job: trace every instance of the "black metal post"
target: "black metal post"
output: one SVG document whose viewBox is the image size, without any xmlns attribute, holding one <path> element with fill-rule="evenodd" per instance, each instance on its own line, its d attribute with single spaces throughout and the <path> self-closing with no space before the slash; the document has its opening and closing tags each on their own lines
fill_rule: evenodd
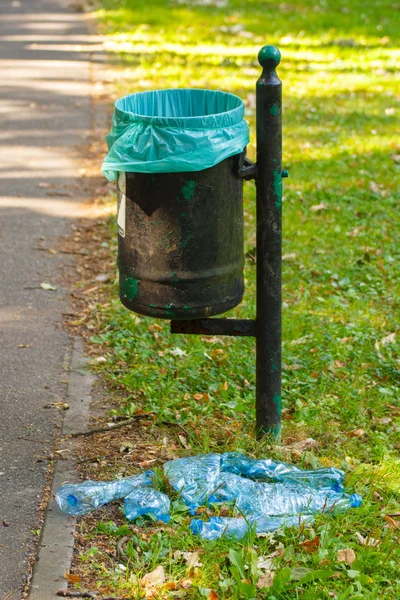
<svg viewBox="0 0 400 600">
<path fill-rule="evenodd" d="M 257 435 L 272 434 L 275 438 L 279 438 L 281 426 L 281 300 L 282 206 L 282 84 L 275 71 L 281 56 L 279 50 L 272 46 L 265 46 L 259 52 L 258 59 L 264 70 L 257 82 L 256 92 L 257 172 L 256 182 L 257 194 L 257 227 L 256 250 L 257 286 L 256 313 L 256 425 Z"/>
<path fill-rule="evenodd" d="M 258 437 L 268 434 L 279 440 L 281 427 L 281 303 L 282 221 L 282 177 L 288 177 L 287 170 L 282 171 L 282 84 L 275 71 L 281 57 L 279 50 L 273 46 L 264 46 L 259 53 L 258 58 L 263 70 L 256 86 L 256 108 L 257 160 L 256 165 L 242 155 L 239 165 L 239 176 L 246 180 L 255 179 L 257 192 L 257 234 L 256 238 L 257 274 L 256 320 L 220 319 L 203 319 L 183 321 L 171 320 L 171 333 L 208 335 L 256 336 L 256 432 Z"/>
</svg>

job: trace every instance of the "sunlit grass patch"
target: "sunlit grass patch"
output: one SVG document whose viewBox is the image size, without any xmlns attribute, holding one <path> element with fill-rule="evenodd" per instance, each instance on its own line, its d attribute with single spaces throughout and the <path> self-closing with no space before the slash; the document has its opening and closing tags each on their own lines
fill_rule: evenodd
<svg viewBox="0 0 400 600">
<path fill-rule="evenodd" d="M 283 221 L 283 438 L 280 446 L 254 440 L 255 350 L 253 339 L 206 338 L 170 335 L 168 323 L 130 314 L 118 301 L 116 285 L 109 285 L 109 302 L 95 308 L 87 323 L 95 328 L 91 343 L 99 345 L 106 361 L 98 366 L 119 402 L 114 411 L 126 418 L 140 410 L 157 413 L 157 420 L 181 425 L 185 429 L 184 444 L 177 438 L 178 455 L 237 449 L 251 455 L 293 461 L 305 468 L 333 465 L 345 470 L 348 489 L 363 494 L 364 507 L 338 516 L 320 515 L 311 527 L 287 530 L 264 538 L 249 537 L 242 541 L 202 542 L 188 532 L 189 516 L 175 504 L 171 526 L 161 529 L 148 521 L 129 526 L 118 511 L 113 524 L 90 530 L 93 548 L 82 550 L 82 564 L 93 573 L 99 589 L 140 599 L 145 592 L 139 578 L 161 565 L 166 573 L 166 585 L 158 587 L 158 598 L 290 599 L 397 599 L 400 595 L 398 528 L 399 499 L 400 329 L 399 109 L 396 67 L 399 59 L 398 26 L 392 0 L 373 2 L 358 0 L 306 0 L 278 4 L 260 0 L 123 1 L 103 0 L 97 15 L 115 64 L 115 92 L 118 96 L 136 91 L 175 87 L 203 87 L 234 92 L 243 98 L 252 134 L 248 156 L 255 157 L 255 82 L 260 72 L 256 53 L 265 42 L 279 45 L 283 59 L 278 71 L 283 82 L 284 114 L 284 165 L 291 173 L 284 186 Z M 246 289 L 244 302 L 228 315 L 254 318 L 255 280 L 255 191 L 252 183 L 245 183 L 245 267 Z M 271 555 L 272 587 L 257 587 L 259 575 L 254 563 Z M 199 565 L 190 569 L 178 552 L 199 552 Z M 356 558 L 349 564 L 338 560 L 339 550 L 352 549 Z M 310 437 L 314 441 L 309 449 L 298 450 L 297 444 Z M 118 554 L 118 542 L 127 535 L 125 554 Z"/>
</svg>

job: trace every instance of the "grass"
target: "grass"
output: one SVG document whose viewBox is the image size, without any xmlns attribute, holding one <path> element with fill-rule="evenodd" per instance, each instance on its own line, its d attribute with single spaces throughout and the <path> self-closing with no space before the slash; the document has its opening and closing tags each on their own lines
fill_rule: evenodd
<svg viewBox="0 0 400 600">
<path fill-rule="evenodd" d="M 290 170 L 290 179 L 284 182 L 283 345 L 283 439 L 280 448 L 254 442 L 254 340 L 171 336 L 167 322 L 136 316 L 124 309 L 117 298 L 117 287 L 110 285 L 108 302 L 95 308 L 99 325 L 91 343 L 100 345 L 107 362 L 98 366 L 119 402 L 113 413 L 129 416 L 140 410 L 157 412 L 158 420 L 180 423 L 189 433 L 180 454 L 237 449 L 261 457 L 289 458 L 306 468 L 332 464 L 345 470 L 349 489 L 363 494 L 364 507 L 339 516 L 320 515 L 312 527 L 285 530 L 264 538 L 249 537 L 242 542 L 202 542 L 187 532 L 188 516 L 176 503 L 171 524 L 161 531 L 144 524 L 123 529 L 105 524 L 83 530 L 92 542 L 79 558 L 100 586 L 132 598 L 144 598 L 139 577 L 162 564 L 170 583 L 159 588 L 156 597 L 200 598 L 337 599 L 395 599 L 400 597 L 398 523 L 384 515 L 399 513 L 399 390 L 400 360 L 399 208 L 398 87 L 394 70 L 400 55 L 394 0 L 303 0 L 281 4 L 258 0 L 182 1 L 102 0 L 96 13 L 114 62 L 117 95 L 148 89 L 175 87 L 206 87 L 234 92 L 244 99 L 252 132 L 249 156 L 255 158 L 254 85 L 260 71 L 255 56 L 264 43 L 277 44 L 283 53 L 279 73 L 284 85 L 284 167 Z M 245 184 L 246 248 L 246 294 L 243 302 L 229 316 L 254 317 L 255 269 L 252 254 L 255 243 L 255 194 L 252 184 Z M 271 559 L 275 575 L 273 587 L 258 589 L 257 558 L 271 555 L 281 542 L 285 550 Z M 129 544 L 124 561 L 105 561 L 103 545 L 114 547 L 128 530 Z M 173 558 L 176 551 L 199 552 L 201 565 L 188 570 L 184 560 Z M 352 547 L 357 557 L 351 565 L 337 562 L 337 551 Z M 287 450 L 309 436 L 318 444 L 306 453 Z M 309 552 L 303 541 L 319 539 Z M 357 532 L 368 540 L 361 545 Z"/>
</svg>

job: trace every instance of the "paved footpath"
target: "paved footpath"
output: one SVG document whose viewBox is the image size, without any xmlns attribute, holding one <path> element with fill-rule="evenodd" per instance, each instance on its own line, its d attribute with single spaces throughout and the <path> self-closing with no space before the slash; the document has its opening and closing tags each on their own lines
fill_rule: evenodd
<svg viewBox="0 0 400 600">
<path fill-rule="evenodd" d="M 53 254 L 35 249 L 40 246 L 54 248 L 59 237 L 71 231 L 71 223 L 80 210 L 79 204 L 88 194 L 90 183 L 79 171 L 90 126 L 90 99 L 89 94 L 90 50 L 84 15 L 74 12 L 64 0 L 0 0 L 0 600 L 19 600 L 28 569 L 28 557 L 35 547 L 38 525 L 37 512 L 46 478 L 47 461 L 41 459 L 50 448 L 60 426 L 60 411 L 43 407 L 65 397 L 63 364 L 70 348 L 68 337 L 61 327 L 62 313 L 68 310 L 67 294 L 59 279 L 62 262 L 70 259 L 64 254 Z M 57 291 L 46 291 L 39 286 L 43 281 L 56 285 Z"/>
</svg>

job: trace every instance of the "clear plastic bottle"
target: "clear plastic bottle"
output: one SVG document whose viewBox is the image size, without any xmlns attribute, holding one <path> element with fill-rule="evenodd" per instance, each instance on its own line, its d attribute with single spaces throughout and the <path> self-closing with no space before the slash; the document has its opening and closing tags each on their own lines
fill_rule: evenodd
<svg viewBox="0 0 400 600">
<path fill-rule="evenodd" d="M 151 486 L 153 482 L 154 471 L 147 471 L 142 474 L 108 482 L 99 482 L 88 480 L 82 483 L 62 485 L 56 492 L 56 500 L 61 510 L 71 515 L 81 515 L 86 514 L 99 507 L 104 505 L 113 500 L 124 498 L 136 488 L 141 487 Z"/>
<path fill-rule="evenodd" d="M 189 506 L 190 512 L 195 513 L 197 508 L 208 501 L 209 498 L 217 486 L 217 482 L 220 472 L 220 455 L 211 453 L 212 454 L 202 455 L 168 461 L 164 466 L 164 473 L 172 486 L 180 495 L 183 501 Z"/>
<path fill-rule="evenodd" d="M 254 459 L 237 452 L 230 452 L 221 455 L 221 472 L 232 473 L 254 479 L 266 479 L 277 482 L 286 483 L 295 483 L 312 486 L 313 488 L 330 487 L 337 491 L 341 490 L 344 477 L 344 472 L 334 467 L 311 470 L 302 470 L 294 465 L 275 461 L 270 459 Z"/>
<path fill-rule="evenodd" d="M 350 496 L 341 492 L 337 492 L 331 488 L 316 488 L 290 483 L 264 483 L 249 480 L 244 481 L 236 500 L 236 507 L 245 517 L 253 519 L 265 516 L 289 516 L 310 514 L 347 509 L 361 505 L 361 497 L 356 494 Z"/>
<path fill-rule="evenodd" d="M 200 519 L 193 519 L 190 524 L 190 528 L 193 534 L 198 535 L 203 539 L 208 540 L 212 540 L 217 539 L 223 536 L 240 539 L 246 534 L 249 528 L 249 524 L 244 518 L 224 517 L 213 516 L 207 522 Z"/>
<path fill-rule="evenodd" d="M 170 507 L 170 500 L 165 494 L 155 489 L 139 487 L 135 489 L 124 499 L 125 515 L 128 520 L 133 520 L 142 515 L 151 515 L 164 522 L 168 523 L 170 519 L 169 513 Z"/>
<path fill-rule="evenodd" d="M 190 528 L 193 534 L 199 535 L 202 539 L 209 540 L 214 540 L 224 536 L 225 537 L 239 539 L 243 538 L 250 528 L 254 528 L 259 533 L 273 532 L 284 526 L 298 526 L 302 523 L 313 521 L 313 516 L 307 515 L 303 516 L 297 515 L 296 516 L 278 517 L 263 517 L 252 521 L 239 517 L 221 517 L 213 516 L 207 521 L 203 521 L 199 519 L 193 519 L 190 524 Z"/>
</svg>

